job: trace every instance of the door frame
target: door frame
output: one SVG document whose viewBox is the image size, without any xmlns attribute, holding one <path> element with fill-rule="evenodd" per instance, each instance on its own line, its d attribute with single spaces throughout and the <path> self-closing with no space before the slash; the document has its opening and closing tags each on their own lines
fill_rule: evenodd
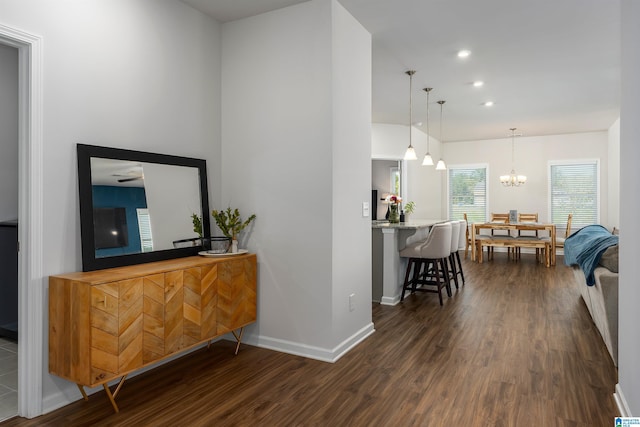
<svg viewBox="0 0 640 427">
<path fill-rule="evenodd" d="M 44 295 L 47 288 L 46 278 L 43 274 L 43 135 L 43 64 L 42 37 L 0 24 L 0 43 L 18 48 L 18 107 L 19 111 L 18 136 L 19 143 L 18 226 L 19 254 L 18 259 L 18 318 L 19 324 L 18 339 L 18 415 L 29 418 L 33 418 L 42 414 L 43 402 L 42 386 L 44 365 L 44 313 L 47 312 Z"/>
</svg>

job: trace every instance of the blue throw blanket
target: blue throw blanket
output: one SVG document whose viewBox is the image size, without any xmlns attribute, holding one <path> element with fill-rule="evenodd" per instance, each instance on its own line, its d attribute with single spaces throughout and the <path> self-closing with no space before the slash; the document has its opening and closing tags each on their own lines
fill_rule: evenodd
<svg viewBox="0 0 640 427">
<path fill-rule="evenodd" d="M 595 283 L 594 271 L 598 264 L 603 253 L 607 248 L 618 244 L 618 235 L 613 235 L 604 227 L 599 225 L 589 225 L 577 231 L 568 237 L 564 244 L 564 260 L 566 265 L 579 265 L 582 269 L 586 278 L 586 284 L 592 287 Z"/>
</svg>

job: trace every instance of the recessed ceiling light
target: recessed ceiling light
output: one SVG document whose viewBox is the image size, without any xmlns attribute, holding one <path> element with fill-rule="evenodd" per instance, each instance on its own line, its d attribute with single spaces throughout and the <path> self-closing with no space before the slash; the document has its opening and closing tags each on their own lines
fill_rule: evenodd
<svg viewBox="0 0 640 427">
<path fill-rule="evenodd" d="M 492 101 L 488 101 L 483 104 L 483 105 L 487 107 L 490 107 L 494 105 L 494 102 Z"/>
<path fill-rule="evenodd" d="M 457 54 L 458 57 L 460 58 L 464 58 L 468 57 L 471 53 L 471 51 L 467 50 L 460 50 Z"/>
<path fill-rule="evenodd" d="M 473 84 L 474 87 L 480 87 L 484 85 L 484 82 L 482 81 L 474 81 Z"/>
</svg>

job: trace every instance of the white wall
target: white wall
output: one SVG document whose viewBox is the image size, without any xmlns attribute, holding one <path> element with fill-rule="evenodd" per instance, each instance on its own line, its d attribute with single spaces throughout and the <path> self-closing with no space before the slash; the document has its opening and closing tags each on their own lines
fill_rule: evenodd
<svg viewBox="0 0 640 427">
<path fill-rule="evenodd" d="M 250 343 L 323 359 L 333 359 L 340 353 L 343 337 L 354 337 L 362 328 L 371 328 L 370 221 L 361 217 L 361 203 L 370 199 L 370 70 L 370 36 L 333 0 L 312 1 L 223 25 L 222 79 L 223 83 L 223 193 L 219 207 L 234 206 L 244 215 L 256 212 L 257 218 L 245 244 L 258 255 L 258 322 L 245 333 Z M 350 313 L 344 294 L 356 293 L 356 310 Z M 343 328 L 334 327 L 336 320 Z M 334 305 L 334 298 L 342 300 Z"/>
<path fill-rule="evenodd" d="M 332 305 L 333 337 L 337 345 L 349 345 L 352 335 L 372 329 L 371 304 L 372 299 L 371 252 L 371 217 L 363 217 L 362 202 L 370 203 L 371 151 L 371 138 L 372 70 L 371 35 L 336 1 L 332 1 L 333 36 L 332 41 L 332 101 L 333 141 L 332 145 L 333 197 L 332 261 L 333 269 L 333 301 Z M 353 311 L 349 308 L 350 297 L 353 293 Z"/>
<path fill-rule="evenodd" d="M 541 221 L 549 221 L 548 186 L 548 161 L 553 160 L 586 159 L 600 159 L 601 194 L 600 223 L 609 227 L 607 202 L 608 198 L 608 137 L 606 131 L 585 133 L 529 137 L 515 137 L 515 167 L 516 173 L 528 176 L 524 187 L 503 187 L 499 181 L 499 176 L 510 173 L 512 162 L 511 138 L 478 141 L 456 142 L 444 144 L 444 153 L 448 166 L 484 163 L 489 165 L 488 176 L 489 212 L 506 212 L 513 209 L 523 212 L 537 212 Z M 443 205 L 447 208 L 447 192 L 443 191 Z"/>
<path fill-rule="evenodd" d="M 14 220 L 18 218 L 18 52 L 16 48 L 0 44 L 0 222 L 8 220 Z"/>
<path fill-rule="evenodd" d="M 0 18 L 5 25 L 43 36 L 44 58 L 43 157 L 44 205 L 43 268 L 45 276 L 81 270 L 80 232 L 77 181 L 76 142 L 203 158 L 208 160 L 211 195 L 220 195 L 220 43 L 219 24 L 180 2 L 169 0 L 117 0 L 101 1 L 67 0 L 62 3 L 43 0 L 5 0 L 0 5 Z M 80 397 L 76 385 L 48 374 L 46 320 L 45 315 L 45 348 L 43 394 L 45 411 Z"/>
<path fill-rule="evenodd" d="M 620 193 L 625 196 L 621 198 L 620 213 L 620 235 L 619 328 L 618 378 L 617 395 L 628 415 L 640 416 L 640 364 L 637 359 L 640 354 L 640 344 L 638 324 L 638 304 L 640 304 L 640 270 L 638 242 L 640 235 L 640 222 L 637 214 L 640 210 L 640 193 L 637 188 L 640 181 L 640 169 L 638 163 L 640 156 L 640 122 L 637 118 L 640 114 L 640 83 L 637 77 L 640 73 L 640 51 L 637 44 L 640 39 L 640 3 L 634 0 L 623 0 L 621 9 L 622 17 L 621 85 L 620 150 Z"/>
<path fill-rule="evenodd" d="M 608 135 L 608 222 L 611 228 L 615 227 L 619 228 L 620 220 L 620 118 L 609 128 Z"/>
<path fill-rule="evenodd" d="M 405 162 L 406 166 L 406 173 L 404 202 L 412 201 L 416 202 L 416 209 L 411 215 L 411 219 L 434 219 L 445 218 L 446 213 L 443 208 L 442 201 L 442 187 L 443 179 L 446 179 L 446 172 L 436 171 L 434 166 L 422 166 L 422 159 L 426 153 L 427 143 L 426 133 L 412 127 L 412 142 L 419 160 Z M 402 159 L 409 143 L 409 135 L 407 126 L 399 125 L 374 123 L 372 127 L 372 158 L 387 159 Z M 432 137 L 430 141 L 430 151 L 435 163 L 440 159 L 442 150 L 440 142 Z"/>
</svg>

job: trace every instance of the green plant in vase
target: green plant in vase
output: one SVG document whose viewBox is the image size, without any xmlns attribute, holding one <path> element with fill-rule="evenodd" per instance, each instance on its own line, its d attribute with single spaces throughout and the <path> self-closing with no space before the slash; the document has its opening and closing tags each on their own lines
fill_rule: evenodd
<svg viewBox="0 0 640 427">
<path fill-rule="evenodd" d="M 404 206 L 403 212 L 405 216 L 405 221 L 407 221 L 410 214 L 414 212 L 416 204 L 412 201 L 408 201 Z"/>
<path fill-rule="evenodd" d="M 194 213 L 192 214 L 193 230 L 201 239 L 203 237 L 202 226 L 202 221 L 201 217 Z"/>
<path fill-rule="evenodd" d="M 406 214 L 410 214 L 414 212 L 416 206 L 415 202 L 411 201 L 404 206 L 404 211 Z"/>
<path fill-rule="evenodd" d="M 232 248 L 231 252 L 237 252 L 237 240 L 238 234 L 252 222 L 257 216 L 253 214 L 247 218 L 247 220 L 243 221 L 237 208 L 232 210 L 229 206 L 226 210 L 213 210 L 212 215 L 218 227 L 224 235 L 232 240 Z"/>
<path fill-rule="evenodd" d="M 389 217 L 389 223 L 400 223 L 400 205 L 402 201 L 401 197 L 394 195 L 388 196 L 389 210 L 390 210 Z"/>
</svg>

